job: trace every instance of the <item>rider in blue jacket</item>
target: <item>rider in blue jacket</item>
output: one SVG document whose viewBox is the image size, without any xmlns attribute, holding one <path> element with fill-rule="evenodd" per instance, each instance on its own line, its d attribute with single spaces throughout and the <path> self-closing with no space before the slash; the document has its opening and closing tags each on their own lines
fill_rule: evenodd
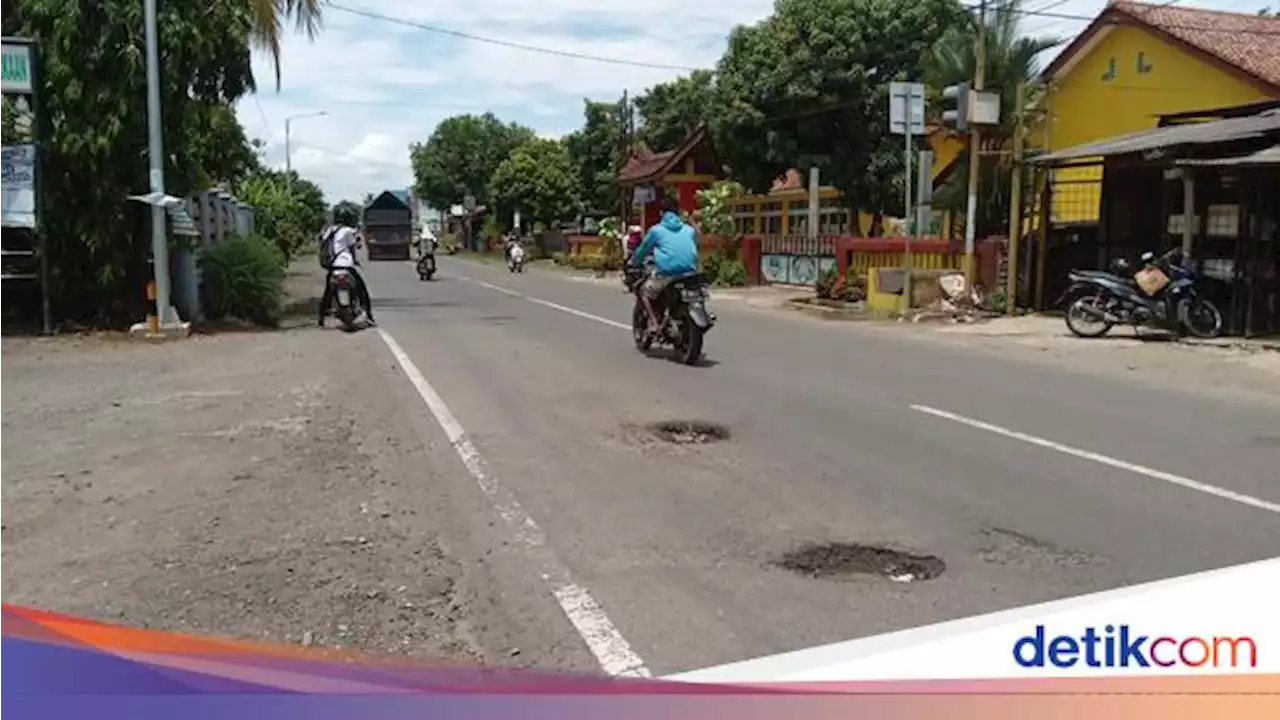
<svg viewBox="0 0 1280 720">
<path fill-rule="evenodd" d="M 698 254 L 697 231 L 680 217 L 678 203 L 674 197 L 669 196 L 663 199 L 663 214 L 661 220 L 649 229 L 630 259 L 630 263 L 641 267 L 651 252 L 654 260 L 654 268 L 642 286 L 640 296 L 648 317 L 649 333 L 656 334 L 659 330 L 657 318 L 651 304 L 673 279 L 698 272 Z"/>
</svg>

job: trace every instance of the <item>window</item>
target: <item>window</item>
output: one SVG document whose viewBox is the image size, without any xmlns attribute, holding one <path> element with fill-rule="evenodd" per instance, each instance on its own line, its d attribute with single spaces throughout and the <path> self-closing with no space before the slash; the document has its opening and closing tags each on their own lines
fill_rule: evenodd
<svg viewBox="0 0 1280 720">
<path fill-rule="evenodd" d="M 763 234 L 775 235 L 780 234 L 782 230 L 781 221 L 781 216 L 778 214 L 762 217 Z"/>
<path fill-rule="evenodd" d="M 1103 74 L 1101 79 L 1105 82 L 1108 82 L 1116 78 L 1116 61 L 1114 57 L 1109 59 L 1108 70 Z"/>
<path fill-rule="evenodd" d="M 1145 62 L 1145 56 L 1143 52 L 1137 53 L 1136 66 L 1137 72 L 1140 74 L 1150 73 L 1154 69 L 1152 65 Z"/>
</svg>

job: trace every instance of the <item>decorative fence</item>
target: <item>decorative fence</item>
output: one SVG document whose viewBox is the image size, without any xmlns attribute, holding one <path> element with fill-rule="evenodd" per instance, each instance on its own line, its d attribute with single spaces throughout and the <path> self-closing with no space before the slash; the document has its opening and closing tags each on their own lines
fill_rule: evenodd
<svg viewBox="0 0 1280 720">
<path fill-rule="evenodd" d="M 803 285 L 814 285 L 820 276 L 836 267 L 836 248 L 839 238 L 832 236 L 819 236 L 815 238 L 791 235 L 783 236 L 765 236 L 760 239 L 760 280 L 764 282 Z"/>
</svg>

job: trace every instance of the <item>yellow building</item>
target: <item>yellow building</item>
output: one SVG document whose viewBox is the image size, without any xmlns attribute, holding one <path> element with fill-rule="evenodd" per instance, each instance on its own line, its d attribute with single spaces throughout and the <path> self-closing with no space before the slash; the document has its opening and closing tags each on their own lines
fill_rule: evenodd
<svg viewBox="0 0 1280 720">
<path fill-rule="evenodd" d="M 1034 130 L 1030 144 L 1053 151 L 1156 127 L 1159 116 L 1280 99 L 1280 19 L 1247 14 L 1130 2 L 1112 2 L 1044 71 L 1048 87 L 1042 124 Z M 1053 220 L 1055 224 L 1097 221 L 1099 214 L 1101 166 L 1056 170 L 1053 180 Z"/>
</svg>

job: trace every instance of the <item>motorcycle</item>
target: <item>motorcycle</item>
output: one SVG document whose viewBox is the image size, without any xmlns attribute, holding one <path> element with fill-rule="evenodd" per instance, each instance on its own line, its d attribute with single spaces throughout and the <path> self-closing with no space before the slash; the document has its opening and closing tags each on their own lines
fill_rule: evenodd
<svg viewBox="0 0 1280 720">
<path fill-rule="evenodd" d="M 654 343 L 670 345 L 675 349 L 676 359 L 687 365 L 694 365 L 701 359 L 704 336 L 715 325 L 717 317 L 706 308 L 709 298 L 707 279 L 699 272 L 675 278 L 653 302 L 653 309 L 659 320 L 659 332 L 655 335 L 648 333 L 648 318 L 640 295 L 647 273 L 646 269 L 628 267 L 624 275 L 624 284 L 636 297 L 633 312 L 633 341 L 640 352 L 647 353 Z"/>
<path fill-rule="evenodd" d="M 437 269 L 435 254 L 435 250 L 424 250 L 416 265 L 416 270 L 419 276 L 420 280 L 425 281 L 431 280 Z"/>
<path fill-rule="evenodd" d="M 1135 272 L 1127 261 L 1117 260 L 1109 271 L 1074 270 L 1067 275 L 1072 284 L 1055 305 L 1060 307 L 1067 303 L 1065 322 L 1071 332 L 1080 337 L 1094 338 L 1103 336 L 1116 325 L 1132 324 L 1137 332 L 1139 326 L 1160 327 L 1182 334 L 1183 329 L 1198 338 L 1216 338 L 1222 333 L 1223 316 L 1213 303 L 1199 295 L 1196 288 L 1196 274 L 1179 261 L 1180 250 L 1174 249 L 1157 258 L 1150 250 L 1141 256 L 1141 265 Z"/>
<path fill-rule="evenodd" d="M 355 281 L 351 273 L 347 269 L 339 268 L 331 272 L 328 281 L 333 289 L 334 313 L 347 331 L 354 331 L 358 322 L 366 316 L 367 310 L 363 305 L 359 293 L 354 292 L 353 285 Z"/>
<path fill-rule="evenodd" d="M 512 247 L 508 252 L 508 263 L 509 271 L 513 273 L 522 273 L 525 262 L 525 253 L 523 248 L 517 244 Z"/>
</svg>

